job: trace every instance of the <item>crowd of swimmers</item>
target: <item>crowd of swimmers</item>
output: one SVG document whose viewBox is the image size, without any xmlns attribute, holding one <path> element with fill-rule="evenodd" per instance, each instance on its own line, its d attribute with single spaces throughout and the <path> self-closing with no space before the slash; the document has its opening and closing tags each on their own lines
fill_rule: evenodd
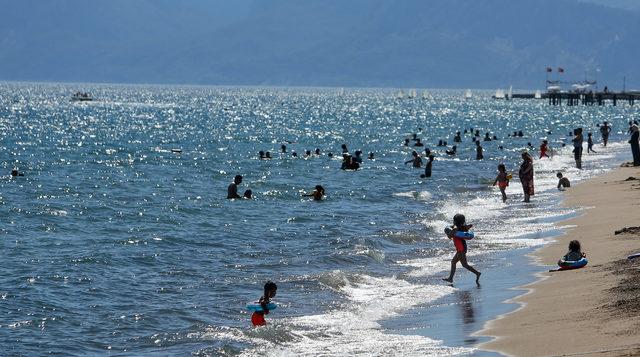
<svg viewBox="0 0 640 357">
<path fill-rule="evenodd" d="M 456 232 L 467 232 L 471 229 L 472 225 L 466 223 L 466 217 L 461 214 L 456 214 L 453 218 L 453 225 L 445 230 L 446 236 L 452 240 L 456 251 L 451 261 L 450 275 L 442 279 L 452 284 L 458 261 L 466 269 L 475 274 L 478 286 L 481 273 L 467 262 L 467 246 L 466 239 L 460 237 Z M 521 155 L 522 160 L 518 173 L 523 190 L 524 202 L 530 202 L 530 198 L 534 195 L 534 177 L 533 158 L 529 151 L 535 147 L 529 142 L 525 151 Z M 421 178 L 429 178 L 432 174 L 432 166 L 435 158 L 434 154 L 415 133 L 409 138 L 404 138 L 404 146 L 409 146 L 413 140 L 413 147 L 424 148 L 424 155 L 427 159 Z M 255 326 L 265 325 L 264 315 L 269 313 L 267 306 L 270 300 L 275 294 L 277 288 L 274 283 L 269 282 L 265 285 L 264 294 L 260 299 L 260 303 L 263 307 L 263 312 L 254 312 L 251 319 Z M 576 168 L 581 169 L 584 139 L 583 128 L 576 128 L 569 133 L 573 147 L 573 152 Z M 363 161 L 362 150 L 355 151 L 353 157 L 349 152 L 347 147 L 344 143 L 341 147 L 343 159 L 341 169 L 346 170 L 358 170 Z M 499 187 L 503 203 L 507 201 L 506 189 L 513 175 L 508 172 L 505 163 L 500 163 L 497 167 L 498 172 L 492 185 Z M 481 142 L 491 142 L 499 139 L 487 131 L 483 138 L 478 130 L 470 130 L 464 130 L 464 134 L 471 133 L 475 144 L 475 160 L 484 160 L 484 152 Z M 630 141 L 634 158 L 634 165 L 640 165 L 640 131 L 636 122 L 629 122 Z M 570 241 L 568 253 L 562 259 L 566 261 L 575 261 L 586 255 L 582 254 L 579 241 Z M 251 198 L 250 189 L 243 197 L 239 196 L 237 187 L 242 181 L 242 176 L 237 175 L 228 189 L 228 198 Z M 541 141 L 539 148 L 539 160 L 548 159 L 554 154 L 549 145 L 549 141 L 545 139 Z M 415 168 L 423 168 L 423 159 L 420 151 L 412 150 L 410 159 L 404 162 Z M 598 124 L 603 146 L 607 146 L 612 128 L 606 120 L 602 124 Z M 451 156 L 457 155 L 457 144 L 462 143 L 462 131 L 457 131 L 453 139 L 454 145 L 449 149 L 445 149 L 445 154 Z M 325 190 L 323 186 L 316 185 L 314 191 L 302 195 L 320 201 L 325 197 Z M 559 191 L 571 187 L 570 180 L 561 172 L 557 172 L 556 176 L 558 180 L 557 187 Z M 597 153 L 594 149 L 593 134 L 589 132 L 587 136 L 587 153 Z M 320 149 L 316 149 L 313 153 L 308 149 L 305 153 L 305 157 L 321 155 Z M 272 155 L 268 152 L 259 151 L 259 159 L 270 159 Z M 523 138 L 525 134 L 521 131 L 515 131 L 507 137 Z M 446 140 L 439 140 L 437 147 L 448 147 Z M 286 153 L 286 145 L 282 144 L 281 152 Z M 374 153 L 369 153 L 369 159 L 374 159 Z M 503 146 L 499 144 L 498 149 L 503 150 Z M 326 156 L 333 157 L 330 152 Z M 292 156 L 298 156 L 293 151 Z"/>
<path fill-rule="evenodd" d="M 485 153 L 481 142 L 490 142 L 499 140 L 497 136 L 489 132 L 485 132 L 483 137 L 479 129 L 470 128 L 455 132 L 453 142 L 457 144 L 449 148 L 446 140 L 439 139 L 437 147 L 445 147 L 444 154 L 456 157 L 458 144 L 463 142 L 463 135 L 471 135 L 472 140 L 475 144 L 475 160 L 485 160 Z M 431 178 L 435 156 L 429 147 L 426 147 L 416 132 L 409 137 L 404 139 L 404 146 L 411 146 L 421 148 L 422 153 L 414 149 L 411 153 L 411 158 L 403 163 L 410 164 L 414 168 L 425 168 L 420 178 Z M 530 197 L 535 194 L 534 181 L 533 158 L 530 153 L 534 148 L 532 143 L 528 141 L 525 151 L 521 154 L 522 160 L 518 173 L 523 190 L 524 202 L 530 202 Z M 340 168 L 344 170 L 359 170 L 364 160 L 362 150 L 356 150 L 352 156 L 346 144 L 341 144 L 342 162 Z M 568 134 L 573 145 L 573 152 L 576 168 L 581 169 L 584 141 L 583 128 L 578 127 Z M 503 202 L 507 200 L 506 190 L 513 175 L 508 173 L 505 165 L 501 162 L 498 166 L 498 173 L 494 181 L 494 185 L 499 187 Z M 636 122 L 629 122 L 629 132 L 632 136 L 631 140 L 634 163 L 640 164 L 640 150 L 637 137 L 640 133 Z M 233 183 L 229 185 L 227 198 L 233 199 L 242 198 L 248 199 L 252 198 L 251 190 L 245 191 L 244 195 L 240 196 L 237 187 L 242 181 L 242 176 L 236 175 Z M 602 145 L 606 147 L 612 128 L 609 122 L 605 121 L 597 126 L 601 135 Z M 549 145 L 549 140 L 543 139 L 539 146 L 539 159 L 551 158 L 554 151 Z M 556 173 L 559 180 L 558 189 L 564 189 L 570 186 L 569 179 L 561 173 Z M 587 143 L 587 153 L 597 153 L 594 149 L 593 133 L 589 132 L 586 139 Z M 320 201 L 324 195 L 324 188 L 319 190 L 317 185 L 313 193 L 303 194 Z M 317 147 L 314 151 L 305 150 L 304 157 L 320 156 L 323 152 Z M 268 160 L 272 158 L 270 151 L 258 151 L 259 159 Z M 507 136 L 514 138 L 521 138 L 525 136 L 522 130 L 517 130 Z M 287 153 L 287 144 L 281 144 L 281 153 Z M 374 160 L 374 153 L 370 152 L 368 156 L 368 160 Z M 504 150 L 503 145 L 497 145 L 498 150 Z M 293 150 L 290 155 L 297 157 L 297 153 Z M 329 152 L 327 157 L 333 157 L 333 153 Z M 426 158 L 426 165 L 422 158 Z M 316 192 L 322 192 L 321 196 Z M 551 135 L 550 130 L 546 133 Z M 562 143 L 562 148 L 566 145 Z"/>
</svg>

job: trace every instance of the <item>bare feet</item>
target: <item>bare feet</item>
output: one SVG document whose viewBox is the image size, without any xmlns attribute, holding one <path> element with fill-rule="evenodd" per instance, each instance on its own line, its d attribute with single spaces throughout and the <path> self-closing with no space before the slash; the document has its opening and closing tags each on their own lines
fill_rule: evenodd
<svg viewBox="0 0 640 357">
<path fill-rule="evenodd" d="M 450 283 L 453 283 L 453 279 L 449 278 L 442 278 L 442 280 Z"/>
<path fill-rule="evenodd" d="M 480 286 L 479 281 L 481 274 L 479 271 L 476 275 L 476 283 L 478 286 L 479 284 Z"/>
</svg>

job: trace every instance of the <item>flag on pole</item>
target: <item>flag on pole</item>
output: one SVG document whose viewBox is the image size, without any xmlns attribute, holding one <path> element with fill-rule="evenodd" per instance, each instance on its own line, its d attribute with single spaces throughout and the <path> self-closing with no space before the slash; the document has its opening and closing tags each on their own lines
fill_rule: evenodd
<svg viewBox="0 0 640 357">
<path fill-rule="evenodd" d="M 558 73 L 563 73 L 564 71 L 564 69 L 560 67 L 558 67 Z"/>
</svg>

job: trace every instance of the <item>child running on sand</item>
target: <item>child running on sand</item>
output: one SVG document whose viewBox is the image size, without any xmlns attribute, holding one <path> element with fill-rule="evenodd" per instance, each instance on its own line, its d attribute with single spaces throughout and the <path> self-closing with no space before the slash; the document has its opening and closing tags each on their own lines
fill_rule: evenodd
<svg viewBox="0 0 640 357">
<path fill-rule="evenodd" d="M 466 225 L 466 219 L 464 215 L 460 214 L 456 214 L 453 218 L 454 225 L 450 229 L 446 229 L 445 232 L 449 238 L 453 240 L 456 250 L 455 254 L 451 261 L 451 270 L 448 278 L 443 278 L 441 279 L 452 284 L 456 268 L 457 262 L 460 261 L 463 267 L 476 274 L 476 283 L 478 286 L 481 273 L 468 264 L 466 256 L 467 248 L 466 239 L 460 238 L 455 235 L 457 231 L 467 232 L 474 225 Z"/>
<path fill-rule="evenodd" d="M 508 174 L 507 174 L 505 165 L 501 163 L 501 164 L 498 165 L 498 169 L 499 173 L 494 181 L 493 186 L 496 186 L 497 183 L 502 195 L 502 202 L 506 202 L 507 198 L 506 191 L 505 193 L 506 188 L 509 184 L 509 179 Z"/>
<path fill-rule="evenodd" d="M 267 306 L 270 302 L 271 298 L 275 297 L 277 290 L 277 286 L 274 282 L 268 281 L 264 286 L 264 292 L 263 296 L 259 299 L 259 303 L 262 307 L 262 311 L 255 311 L 251 317 L 251 321 L 254 326 L 263 326 L 267 324 L 263 316 L 269 314 L 269 310 Z"/>
</svg>

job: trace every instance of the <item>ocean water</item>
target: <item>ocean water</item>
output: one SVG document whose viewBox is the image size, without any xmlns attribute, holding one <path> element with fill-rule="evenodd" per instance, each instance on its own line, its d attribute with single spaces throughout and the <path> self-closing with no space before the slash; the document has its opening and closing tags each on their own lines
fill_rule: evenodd
<svg viewBox="0 0 640 357">
<path fill-rule="evenodd" d="M 177 355 L 445 355 L 474 353 L 474 347 L 450 347 L 443 341 L 408 332 L 399 334 L 384 327 L 384 321 L 399 319 L 413 309 L 455 293 L 459 286 L 474 284 L 472 275 L 459 267 L 455 286 L 441 284 L 440 277 L 446 275 L 454 248 L 441 232 L 455 213 L 464 213 L 478 235 L 469 245 L 469 260 L 488 259 L 500 252 L 544 244 L 551 233 L 559 231 L 557 220 L 575 211 L 561 206 L 554 173 L 561 169 L 574 183 L 612 168 L 628 155 L 626 121 L 638 117 L 638 107 L 553 107 L 535 100 L 494 101 L 486 91 L 464 101 L 462 91 L 430 91 L 431 99 L 396 99 L 396 90 L 357 90 L 276 88 L 164 87 L 1 83 L 0 87 L 1 169 L 0 191 L 0 257 L 3 267 L 0 279 L 0 355 L 48 353 L 83 356 L 88 354 Z M 556 154 L 551 159 L 535 160 L 536 192 L 531 204 L 524 204 L 517 176 L 520 152 L 531 142 L 536 149 L 545 137 Z M 243 305 L 258 298 L 267 279 L 278 283 L 277 308 L 267 317 L 268 327 L 253 329 Z M 476 162 L 472 135 L 465 135 L 454 159 L 434 144 L 442 138 L 452 144 L 455 131 L 467 128 L 498 136 L 498 141 L 484 142 L 485 160 Z M 404 139 L 414 133 L 436 154 L 432 178 L 420 179 L 421 170 L 405 164 L 414 148 L 402 146 Z M 584 155 L 584 171 L 573 168 L 569 131 L 579 125 L 594 133 L 596 154 Z M 340 171 L 340 145 L 376 154 L 374 160 L 365 159 L 359 171 Z M 501 161 L 516 175 L 507 191 L 510 198 L 506 205 L 491 184 Z M 239 191 L 253 190 L 254 200 L 226 200 L 226 188 L 236 174 L 245 176 Z M 602 149 L 596 123 L 607 120 L 613 124 L 610 146 Z M 326 188 L 327 198 L 318 203 L 301 196 L 319 183 Z M 69 102 L 70 94 L 79 89 L 90 91 L 97 100 L 85 103 Z M 258 160 L 259 150 L 272 152 L 273 160 Z M 304 157 L 304 151 L 319 148 L 322 155 Z M 9 172 L 16 167 L 24 176 L 11 179 Z M 516 130 L 523 130 L 525 138 L 507 137 Z M 287 153 L 280 153 L 280 144 L 287 144 Z"/>
</svg>

